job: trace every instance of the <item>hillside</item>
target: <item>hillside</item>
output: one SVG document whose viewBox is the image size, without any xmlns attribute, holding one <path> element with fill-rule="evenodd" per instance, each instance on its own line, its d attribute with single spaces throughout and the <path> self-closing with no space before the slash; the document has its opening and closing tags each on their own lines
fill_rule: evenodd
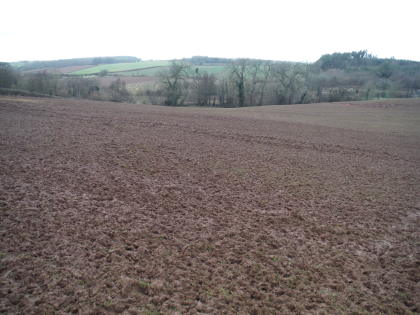
<svg viewBox="0 0 420 315">
<path fill-rule="evenodd" d="M 112 73 L 131 71 L 146 69 L 155 68 L 159 68 L 164 67 L 170 65 L 170 61 L 139 61 L 132 63 L 124 63 L 106 64 L 92 67 L 84 69 L 77 71 L 71 72 L 71 74 L 78 75 L 85 75 L 98 74 L 102 71 L 106 71 Z"/>
<path fill-rule="evenodd" d="M 105 64 L 135 62 L 139 60 L 138 58 L 129 56 L 116 56 L 112 57 L 101 57 L 81 58 L 63 59 L 59 60 L 41 61 L 24 61 L 10 63 L 16 68 L 22 71 L 37 70 L 60 69 L 66 67 L 92 66 L 100 64 Z"/>
<path fill-rule="evenodd" d="M 334 53 L 321 56 L 317 61 L 311 64 L 249 59 L 233 59 L 198 56 L 173 61 L 167 60 L 142 61 L 134 57 L 101 57 L 39 62 L 13 63 L 14 68 L 20 75 L 8 79 L 8 85 L 2 87 L 39 93 L 63 96 L 75 96 L 85 98 L 120 101 L 129 101 L 143 104 L 188 105 L 229 107 L 257 106 L 274 104 L 278 105 L 346 101 L 354 101 L 389 98 L 403 98 L 420 97 L 420 62 L 378 58 L 365 51 L 356 51 L 347 53 Z"/>
</svg>

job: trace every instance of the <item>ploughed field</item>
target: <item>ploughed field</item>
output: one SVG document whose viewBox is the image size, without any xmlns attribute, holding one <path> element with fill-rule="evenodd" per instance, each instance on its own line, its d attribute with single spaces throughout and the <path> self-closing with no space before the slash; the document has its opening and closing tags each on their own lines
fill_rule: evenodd
<svg viewBox="0 0 420 315">
<path fill-rule="evenodd" d="M 60 99 L 0 97 L 0 313 L 15 314 L 289 314 L 416 314 L 420 312 L 419 262 L 420 162 L 420 100 L 395 100 L 371 102 L 274 106 L 233 109 L 174 108 Z"/>
</svg>

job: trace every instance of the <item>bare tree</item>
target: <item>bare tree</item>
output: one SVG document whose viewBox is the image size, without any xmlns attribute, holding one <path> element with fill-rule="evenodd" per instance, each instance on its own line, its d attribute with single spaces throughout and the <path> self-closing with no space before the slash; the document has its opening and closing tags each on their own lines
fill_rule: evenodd
<svg viewBox="0 0 420 315">
<path fill-rule="evenodd" d="M 306 80 L 307 70 L 305 65 L 290 63 L 281 63 L 273 65 L 272 70 L 272 78 L 274 86 L 275 102 L 278 104 L 291 104 L 303 102 L 306 94 L 304 91 L 305 85 Z"/>
<path fill-rule="evenodd" d="M 201 74 L 197 71 L 194 77 L 193 82 L 193 86 L 194 94 L 196 101 L 197 105 L 202 106 L 215 105 L 216 97 L 215 98 L 216 90 L 216 81 L 215 76 L 206 72 Z"/>
<path fill-rule="evenodd" d="M 228 79 L 225 78 L 219 81 L 217 92 L 218 94 L 218 101 L 220 106 L 225 106 L 234 104 L 233 103 L 233 98 L 231 94 L 231 91 L 229 83 L 230 83 Z"/>
<path fill-rule="evenodd" d="M 165 98 L 164 103 L 166 105 L 175 106 L 183 104 L 185 97 L 185 91 L 184 87 L 188 74 L 189 65 L 185 63 L 173 61 L 171 65 L 167 71 L 160 73 L 161 84 Z"/>
<path fill-rule="evenodd" d="M 262 75 L 261 80 L 260 95 L 258 104 L 259 106 L 263 105 L 265 93 L 265 90 L 271 74 L 272 68 L 272 63 L 270 62 L 266 62 L 262 65 L 261 69 Z"/>
<path fill-rule="evenodd" d="M 14 83 L 15 85 L 17 81 L 17 77 L 15 72 L 12 67 L 9 63 L 1 62 L 0 63 L 0 87 L 10 88 Z"/>
<path fill-rule="evenodd" d="M 60 94 L 67 96 L 85 98 L 90 98 L 97 95 L 99 91 L 99 84 L 96 79 L 92 78 L 72 77 L 61 82 L 60 87 Z"/>
<path fill-rule="evenodd" d="M 127 89 L 126 86 L 126 82 L 118 78 L 118 79 L 112 82 L 111 83 L 109 87 L 111 94 L 111 99 L 112 101 L 121 102 L 128 101 L 130 98 L 130 94 Z"/>
<path fill-rule="evenodd" d="M 57 91 L 58 83 L 57 76 L 44 71 L 34 73 L 26 74 L 25 77 L 20 84 L 23 89 L 39 93 L 53 95 L 57 95 Z"/>
<path fill-rule="evenodd" d="M 230 66 L 230 77 L 234 84 L 237 90 L 238 102 L 239 107 L 245 106 L 245 92 L 246 74 L 249 63 L 249 59 L 238 59 L 234 61 L 233 61 Z"/>
<path fill-rule="evenodd" d="M 249 103 L 250 107 L 255 105 L 255 100 L 261 73 L 260 72 L 262 65 L 262 61 L 260 60 L 256 60 L 254 61 L 250 61 L 249 64 L 248 71 L 247 71 L 249 76 L 247 92 L 248 96 Z"/>
</svg>

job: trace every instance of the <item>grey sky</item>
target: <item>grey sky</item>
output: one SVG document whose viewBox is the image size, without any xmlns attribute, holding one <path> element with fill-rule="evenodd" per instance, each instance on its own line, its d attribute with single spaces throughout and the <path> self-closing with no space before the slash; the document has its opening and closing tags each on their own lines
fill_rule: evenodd
<svg viewBox="0 0 420 315">
<path fill-rule="evenodd" d="M 82 0 L 63 1 L 57 0 L 2 0 L 0 24 L 0 61 L 42 60 L 97 56 L 130 55 L 146 59 L 169 59 L 203 55 L 221 57 L 242 57 L 297 61 L 316 61 L 322 54 L 366 49 L 379 57 L 394 57 L 400 59 L 420 60 L 419 26 L 420 0 L 377 1 L 369 0 L 312 0 L 243 1 L 221 0 L 172 0 L 136 1 L 122 0 L 116 1 Z"/>
</svg>

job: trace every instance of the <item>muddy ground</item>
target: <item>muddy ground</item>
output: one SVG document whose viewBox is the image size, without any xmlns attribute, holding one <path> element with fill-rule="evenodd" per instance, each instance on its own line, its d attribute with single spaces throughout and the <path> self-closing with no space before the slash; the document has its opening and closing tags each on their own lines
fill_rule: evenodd
<svg viewBox="0 0 420 315">
<path fill-rule="evenodd" d="M 394 100 L 385 102 L 264 107 L 249 109 L 220 109 L 176 108 L 71 100 L 0 97 L 0 313 L 13 314 L 320 314 L 420 314 L 419 260 L 420 164 L 420 100 Z"/>
</svg>

